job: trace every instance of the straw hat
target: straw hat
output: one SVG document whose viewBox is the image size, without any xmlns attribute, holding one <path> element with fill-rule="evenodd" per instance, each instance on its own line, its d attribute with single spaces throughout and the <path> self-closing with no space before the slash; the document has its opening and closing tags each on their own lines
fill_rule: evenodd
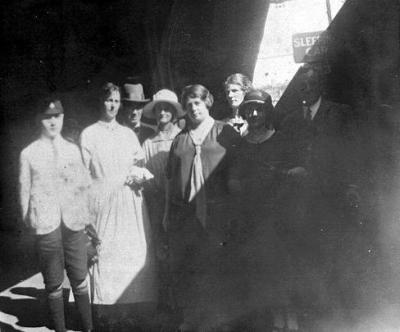
<svg viewBox="0 0 400 332">
<path fill-rule="evenodd" d="M 153 95 L 153 99 L 150 103 L 146 104 L 143 110 L 143 115 L 148 118 L 155 118 L 154 109 L 154 108 L 158 103 L 163 102 L 172 105 L 176 112 L 175 115 L 178 118 L 182 117 L 185 113 L 182 108 L 181 104 L 178 102 L 178 98 L 176 94 L 172 91 L 167 89 L 162 89 L 157 92 L 157 93 Z"/>
</svg>

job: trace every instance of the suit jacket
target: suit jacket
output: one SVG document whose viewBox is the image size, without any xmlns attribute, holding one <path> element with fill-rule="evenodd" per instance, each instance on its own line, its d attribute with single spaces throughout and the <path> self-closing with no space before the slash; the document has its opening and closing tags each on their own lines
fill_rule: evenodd
<svg viewBox="0 0 400 332">
<path fill-rule="evenodd" d="M 62 221 L 70 229 L 75 231 L 83 229 L 89 221 L 88 190 L 90 183 L 90 177 L 83 164 L 80 152 L 76 145 L 67 141 L 60 136 L 55 139 L 53 145 L 49 139 L 41 138 L 33 142 L 22 151 L 20 155 L 19 194 L 23 220 L 31 227 L 36 234 L 47 234 L 56 229 Z"/>
<path fill-rule="evenodd" d="M 354 182 L 352 169 L 354 168 L 350 151 L 351 139 L 352 132 L 348 124 L 349 106 L 322 99 L 320 106 L 313 120 L 309 122 L 305 120 L 303 109 L 301 107 L 288 115 L 282 124 L 282 130 L 287 137 L 291 145 L 291 164 L 303 167 L 307 170 L 309 183 L 320 191 L 327 193 L 335 194 L 343 190 L 344 186 Z"/>
<path fill-rule="evenodd" d="M 142 145 L 145 140 L 149 138 L 153 135 L 155 134 L 155 130 L 149 127 L 144 125 L 141 125 L 137 127 L 132 129 L 135 133 L 136 134 L 141 145 Z"/>
</svg>

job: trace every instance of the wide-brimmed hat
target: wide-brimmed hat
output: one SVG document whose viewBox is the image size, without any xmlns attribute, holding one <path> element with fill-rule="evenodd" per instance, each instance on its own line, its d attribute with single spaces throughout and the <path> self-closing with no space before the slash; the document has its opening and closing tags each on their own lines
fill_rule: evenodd
<svg viewBox="0 0 400 332">
<path fill-rule="evenodd" d="M 150 118 L 155 118 L 154 109 L 154 108 L 158 103 L 163 102 L 167 103 L 171 105 L 172 105 L 176 112 L 175 116 L 178 118 L 182 117 L 185 113 L 182 108 L 181 104 L 178 102 L 178 98 L 176 94 L 172 91 L 168 89 L 162 89 L 157 92 L 157 93 L 153 95 L 153 99 L 150 103 L 146 104 L 143 110 L 143 113 L 145 117 Z"/>
<path fill-rule="evenodd" d="M 143 88 L 142 84 L 131 84 L 127 83 L 123 85 L 122 94 L 122 101 L 127 103 L 131 102 L 140 103 L 146 103 L 150 101 L 150 99 L 146 99 L 144 95 Z"/>
</svg>

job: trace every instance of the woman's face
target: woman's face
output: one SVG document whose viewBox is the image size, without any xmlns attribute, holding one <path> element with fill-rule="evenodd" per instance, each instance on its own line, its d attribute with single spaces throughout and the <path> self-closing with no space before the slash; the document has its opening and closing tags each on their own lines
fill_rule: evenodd
<svg viewBox="0 0 400 332">
<path fill-rule="evenodd" d="M 173 120 L 174 108 L 171 104 L 164 102 L 160 102 L 155 105 L 154 109 L 154 113 L 158 124 L 166 124 L 172 121 Z"/>
<path fill-rule="evenodd" d="M 244 98 L 245 94 L 245 92 L 239 84 L 228 84 L 225 89 L 226 97 L 228 102 L 232 108 L 238 108 L 239 106 L 242 102 Z"/>
<path fill-rule="evenodd" d="M 244 111 L 243 109 L 244 116 L 248 123 L 249 129 L 250 132 L 253 129 L 258 129 L 262 127 L 265 127 L 266 121 L 266 113 L 263 104 L 251 103 L 244 105 Z"/>
<path fill-rule="evenodd" d="M 187 112 L 189 117 L 194 124 L 199 124 L 205 120 L 209 115 L 209 110 L 206 105 L 205 102 L 198 97 L 194 98 L 188 98 L 184 106 Z"/>
<path fill-rule="evenodd" d="M 117 91 L 112 91 L 110 95 L 103 102 L 103 116 L 105 120 L 110 121 L 114 119 L 117 115 L 121 104 L 120 97 L 120 93 Z"/>
</svg>

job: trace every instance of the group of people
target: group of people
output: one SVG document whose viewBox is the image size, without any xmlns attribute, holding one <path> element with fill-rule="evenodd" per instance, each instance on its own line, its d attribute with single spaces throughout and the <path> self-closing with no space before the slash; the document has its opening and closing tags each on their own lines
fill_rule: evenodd
<svg viewBox="0 0 400 332">
<path fill-rule="evenodd" d="M 340 240 L 346 223 L 344 211 L 348 205 L 357 206 L 359 194 L 348 164 L 350 137 L 346 123 L 347 107 L 329 101 L 322 97 L 318 70 L 306 64 L 300 71 L 299 91 L 304 104 L 289 114 L 277 130 L 271 97 L 264 91 L 253 88 L 250 79 L 242 74 L 233 74 L 223 82 L 229 109 L 227 118 L 216 120 L 212 117 L 213 96 L 207 88 L 199 84 L 185 86 L 179 99 L 173 91 L 165 89 L 158 91 L 151 100 L 145 98 L 141 84 L 126 84 L 121 88 L 110 82 L 103 86 L 99 94 L 100 119 L 82 131 L 78 144 L 71 143 L 61 136 L 64 111 L 59 99 L 46 99 L 39 105 L 37 117 L 41 136 L 20 153 L 20 198 L 23 219 L 36 235 L 37 250 L 54 328 L 57 332 L 66 331 L 62 290 L 65 267 L 84 332 L 93 330 L 92 315 L 97 330 L 122 331 L 128 323 L 145 331 L 156 328 L 143 317 L 155 317 L 156 313 L 167 308 L 177 317 L 176 328 L 180 331 L 271 331 L 278 328 L 287 329 L 287 312 L 303 308 L 317 308 L 327 313 L 335 304 L 337 272 L 335 268 L 341 246 Z M 93 225 L 99 240 L 97 259 L 88 269 L 86 226 Z M 156 129 L 140 121 L 142 116 L 157 121 Z M 120 124 L 116 118 L 123 105 L 124 123 Z"/>
</svg>

